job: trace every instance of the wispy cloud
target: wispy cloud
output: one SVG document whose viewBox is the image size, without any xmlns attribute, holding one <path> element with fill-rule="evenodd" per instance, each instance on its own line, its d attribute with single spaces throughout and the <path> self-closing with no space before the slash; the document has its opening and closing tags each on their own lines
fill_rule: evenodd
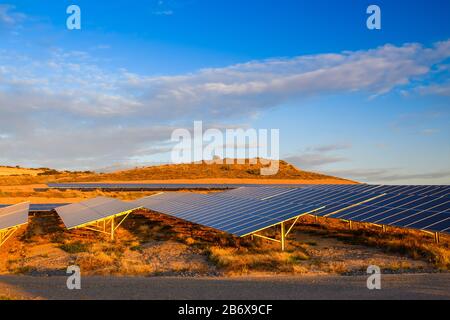
<svg viewBox="0 0 450 320">
<path fill-rule="evenodd" d="M 421 86 L 417 88 L 417 90 L 420 94 L 425 95 L 438 95 L 448 97 L 450 97 L 450 81 L 449 83 L 439 84 L 434 84 L 426 86 Z"/>
<path fill-rule="evenodd" d="M 173 15 L 174 12 L 171 10 L 163 10 L 161 11 L 153 11 L 152 13 L 155 15 L 159 15 L 168 16 Z"/>
<path fill-rule="evenodd" d="M 343 157 L 338 156 L 334 156 L 326 154 L 311 153 L 304 154 L 293 156 L 285 157 L 285 160 L 293 164 L 301 169 L 313 169 L 320 166 L 340 162 L 347 161 L 347 159 Z"/>
<path fill-rule="evenodd" d="M 355 169 L 333 170 L 323 171 L 329 174 L 356 180 L 361 182 L 374 183 L 384 183 L 388 184 L 403 183 L 428 183 L 431 181 L 437 181 L 443 184 L 450 184 L 450 170 L 438 170 L 419 173 L 405 173 L 399 168 L 380 168 L 378 169 Z"/>
<path fill-rule="evenodd" d="M 420 132 L 421 134 L 426 135 L 428 136 L 433 135 L 439 132 L 439 130 L 437 129 L 429 128 L 425 128 L 427 129 L 422 129 Z"/>
<path fill-rule="evenodd" d="M 343 150 L 351 148 L 351 145 L 349 144 L 344 144 L 340 143 L 342 144 L 333 144 L 325 145 L 310 147 L 307 148 L 307 151 L 314 152 L 328 152 L 332 151 Z"/>
<path fill-rule="evenodd" d="M 155 152 L 150 146 L 165 147 L 164 143 L 170 136 L 170 128 L 197 119 L 220 123 L 252 116 L 270 108 L 275 108 L 286 102 L 295 101 L 309 96 L 336 93 L 361 92 L 369 95 L 385 93 L 426 75 L 433 66 L 450 56 L 450 41 L 443 41 L 428 48 L 418 44 L 406 44 L 402 46 L 387 45 L 371 50 L 302 56 L 255 61 L 218 68 L 203 69 L 187 74 L 162 76 L 135 74 L 122 70 L 104 70 L 89 53 L 81 51 L 52 50 L 46 58 L 35 59 L 5 49 L 0 56 L 0 135 L 5 138 L 0 139 L 0 160 L 11 163 L 18 159 L 26 159 L 52 166 L 64 166 L 70 163 L 88 166 L 95 163 L 96 167 L 109 164 L 111 159 L 127 157 L 132 158 Z M 344 145 L 314 147 L 301 155 L 292 155 L 294 161 L 300 166 L 316 167 L 324 164 L 345 161 L 343 157 L 328 153 L 348 147 Z M 117 141 L 122 141 L 126 151 L 117 152 Z M 157 131 L 147 131 L 149 126 L 157 126 Z"/>
<path fill-rule="evenodd" d="M 333 154 L 334 150 L 335 151 L 343 150 L 351 148 L 351 144 L 331 144 L 327 145 L 323 145 L 307 147 L 304 152 L 300 152 L 299 154 L 291 155 L 284 158 L 287 161 L 302 169 L 316 169 L 325 165 L 348 161 L 348 159 L 344 157 L 337 155 Z"/>
<path fill-rule="evenodd" d="M 169 16 L 174 14 L 173 8 L 179 6 L 178 4 L 173 1 L 167 0 L 159 0 L 154 4 L 152 14 L 162 16 Z"/>
<path fill-rule="evenodd" d="M 10 27 L 14 26 L 23 21 L 26 17 L 26 15 L 15 11 L 15 7 L 13 5 L 5 4 L 0 4 L 0 27 L 4 26 L 5 27 Z"/>
</svg>

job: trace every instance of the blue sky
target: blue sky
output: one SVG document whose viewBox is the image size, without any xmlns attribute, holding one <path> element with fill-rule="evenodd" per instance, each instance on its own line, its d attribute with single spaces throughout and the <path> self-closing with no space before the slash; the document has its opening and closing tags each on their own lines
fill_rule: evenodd
<svg viewBox="0 0 450 320">
<path fill-rule="evenodd" d="M 366 1 L 354 0 L 332 1 L 177 0 L 147 1 L 11 1 L 0 3 L 0 163 L 76 169 L 94 169 L 117 165 L 134 165 L 168 161 L 170 146 L 168 139 L 175 128 L 183 127 L 192 128 L 194 120 L 203 120 L 206 126 L 222 128 L 233 126 L 280 129 L 282 157 L 304 169 L 329 173 L 367 182 L 396 184 L 401 183 L 450 183 L 450 79 L 450 42 L 450 1 Z M 82 29 L 70 31 L 66 27 L 66 8 L 71 4 L 79 5 L 82 12 Z M 382 30 L 366 29 L 366 8 L 371 4 L 379 4 L 382 14 Z"/>
</svg>

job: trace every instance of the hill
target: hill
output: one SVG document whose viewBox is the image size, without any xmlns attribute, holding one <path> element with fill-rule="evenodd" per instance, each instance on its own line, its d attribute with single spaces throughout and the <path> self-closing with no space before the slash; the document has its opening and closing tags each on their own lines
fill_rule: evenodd
<svg viewBox="0 0 450 320">
<path fill-rule="evenodd" d="M 171 164 L 136 168 L 128 170 L 123 170 L 110 173 L 97 173 L 89 171 L 59 171 L 52 169 L 22 169 L 15 171 L 10 167 L 11 176 L 3 175 L 0 181 L 0 185 L 21 185 L 40 184 L 52 182 L 137 182 L 159 182 L 163 181 L 170 182 L 174 182 L 198 180 L 203 182 L 207 181 L 221 183 L 244 181 L 264 182 L 289 183 L 356 183 L 349 180 L 312 172 L 301 170 L 284 161 L 280 161 L 278 173 L 274 175 L 264 176 L 260 174 L 260 169 L 264 166 L 259 163 L 255 164 L 251 164 L 247 160 L 245 164 L 216 164 L 204 161 L 203 162 L 184 164 Z"/>
<path fill-rule="evenodd" d="M 216 164 L 204 161 L 203 162 L 186 164 L 173 164 L 145 167 L 119 171 L 111 173 L 98 174 L 76 179 L 80 181 L 135 181 L 144 180 L 149 181 L 153 180 L 206 179 L 246 179 L 271 180 L 338 180 L 343 182 L 347 180 L 317 173 L 300 170 L 285 161 L 280 161 L 278 173 L 274 175 L 264 176 L 260 174 L 260 169 L 265 167 L 259 163 L 255 164 L 251 164 L 247 162 L 244 164 Z"/>
</svg>

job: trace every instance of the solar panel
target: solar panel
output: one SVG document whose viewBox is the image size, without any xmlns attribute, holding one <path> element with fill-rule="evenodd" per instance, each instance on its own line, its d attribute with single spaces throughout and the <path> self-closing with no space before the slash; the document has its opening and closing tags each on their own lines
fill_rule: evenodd
<svg viewBox="0 0 450 320">
<path fill-rule="evenodd" d="M 268 186 L 256 187 L 251 187 L 247 186 L 245 187 L 241 187 L 230 191 L 226 191 L 221 193 L 223 195 L 239 197 L 259 199 L 261 200 L 270 198 L 278 196 L 285 193 L 289 193 L 295 189 L 292 187 L 272 187 Z"/>
<path fill-rule="evenodd" d="M 68 229 L 80 227 L 103 219 L 124 213 L 137 208 L 136 204 L 121 201 L 116 199 L 104 197 L 98 197 L 93 199 L 88 200 L 56 208 L 57 213 L 62 219 L 64 224 Z"/>
<path fill-rule="evenodd" d="M 49 189 L 69 190 L 92 190 L 121 191 L 152 191 L 167 190 L 174 191 L 187 189 L 196 190 L 224 190 L 237 188 L 243 186 L 242 184 L 169 184 L 129 183 L 60 183 L 56 184 L 49 184 L 47 185 Z M 46 191 L 42 188 L 37 188 L 37 191 Z"/>
<path fill-rule="evenodd" d="M 39 213 L 50 212 L 56 209 L 56 208 L 70 204 L 71 203 L 50 203 L 46 204 L 30 204 L 29 209 L 29 213 Z M 7 207 L 9 205 L 0 204 L 0 209 L 3 208 Z"/>
<path fill-rule="evenodd" d="M 0 209 L 0 230 L 7 229 L 13 227 L 19 226 L 27 223 L 28 221 L 29 203 L 22 203 L 14 205 L 8 206 Z"/>
<path fill-rule="evenodd" d="M 339 191 L 354 192 L 362 192 L 384 194 L 403 194 L 418 195 L 439 197 L 444 196 L 450 197 L 450 191 L 447 186 L 437 185 L 370 185 L 361 184 L 357 185 L 308 185 L 303 187 L 307 188 L 324 189 Z"/>
<path fill-rule="evenodd" d="M 327 216 L 345 220 L 417 229 L 436 232 L 450 232 L 450 219 L 448 215 L 450 211 L 450 198 L 446 196 L 447 186 L 380 186 L 358 185 L 318 185 L 291 189 L 280 193 L 275 187 L 271 196 L 265 200 L 273 202 L 323 206 L 325 207 L 313 214 L 320 216 Z M 226 196 L 239 197 L 262 198 L 271 191 L 252 187 L 245 187 L 220 193 Z"/>
<path fill-rule="evenodd" d="M 264 201 L 264 200 L 226 196 L 220 194 L 210 195 L 188 194 L 177 194 L 168 196 L 160 195 L 152 196 L 140 199 L 134 202 L 137 206 L 141 206 L 150 210 L 158 212 L 194 223 L 202 225 L 239 236 L 244 236 L 258 231 L 273 225 L 279 224 L 304 214 L 310 213 L 320 208 L 314 205 L 294 204 Z"/>
</svg>

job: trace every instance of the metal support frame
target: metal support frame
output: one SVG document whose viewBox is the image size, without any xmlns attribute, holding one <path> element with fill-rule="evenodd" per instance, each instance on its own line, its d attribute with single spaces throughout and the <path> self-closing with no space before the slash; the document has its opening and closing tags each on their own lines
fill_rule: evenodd
<svg viewBox="0 0 450 320">
<path fill-rule="evenodd" d="M 16 226 L 9 228 L 0 230 L 0 247 L 18 230 L 20 226 Z"/>
<path fill-rule="evenodd" d="M 440 242 L 440 232 L 435 232 L 424 230 L 419 230 L 425 233 L 433 236 L 436 244 L 439 244 Z"/>
<path fill-rule="evenodd" d="M 286 236 L 285 231 L 285 226 L 283 221 L 281 224 L 281 248 L 283 252 L 285 249 L 285 240 Z"/>
<path fill-rule="evenodd" d="M 84 229 L 101 233 L 105 234 L 110 236 L 112 242 L 115 238 L 115 232 L 125 220 L 133 210 L 125 212 L 108 217 L 104 219 L 99 220 L 80 226 L 73 228 L 74 229 Z M 120 221 L 116 224 L 115 217 L 122 217 Z"/>
<path fill-rule="evenodd" d="M 244 235 L 241 237 L 249 236 L 249 234 L 253 240 L 255 238 L 253 237 L 257 237 L 267 240 L 279 243 L 281 244 L 281 250 L 284 251 L 286 247 L 286 239 L 287 235 L 291 232 L 293 228 L 299 219 L 301 217 L 305 215 L 311 214 L 314 212 L 324 209 L 326 207 L 321 207 L 319 208 L 314 210 L 310 212 L 301 214 L 288 220 L 267 227 L 256 231 L 253 233 Z M 259 232 L 265 230 L 271 227 L 277 226 L 279 225 L 280 227 L 280 240 L 261 235 L 256 232 Z M 290 226 L 286 232 L 285 223 L 294 220 L 292 224 Z"/>
<path fill-rule="evenodd" d="M 435 241 L 438 245 L 440 241 L 440 236 L 439 232 L 435 232 L 434 237 L 435 235 Z"/>
</svg>

